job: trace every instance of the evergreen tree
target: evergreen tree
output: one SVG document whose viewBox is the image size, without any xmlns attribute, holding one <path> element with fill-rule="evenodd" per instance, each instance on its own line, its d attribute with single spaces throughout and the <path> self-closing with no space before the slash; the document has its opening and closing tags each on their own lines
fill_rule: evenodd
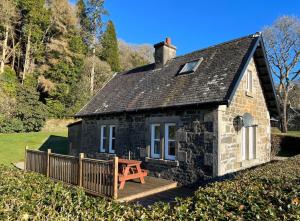
<svg viewBox="0 0 300 221">
<path fill-rule="evenodd" d="M 39 101 L 39 95 L 37 91 L 33 88 L 26 85 L 22 85 L 19 89 L 17 93 L 17 106 L 15 115 L 16 119 L 18 119 L 22 122 L 23 128 L 22 128 L 24 132 L 37 131 L 39 131 L 43 126 L 45 122 L 47 114 L 44 104 Z"/>
<path fill-rule="evenodd" d="M 21 31 L 22 31 L 21 35 L 23 39 L 23 48 L 25 49 L 23 69 L 22 76 L 22 84 L 24 81 L 27 73 L 31 72 L 30 67 L 37 63 L 42 63 L 44 59 L 45 44 L 44 43 L 45 36 L 50 25 L 50 15 L 49 10 L 45 8 L 45 0 L 23 0 L 18 2 L 18 6 L 21 12 Z"/>
<path fill-rule="evenodd" d="M 76 2 L 77 13 L 77 17 L 78 17 L 81 28 L 85 35 L 87 35 L 87 33 L 91 32 L 91 22 L 89 18 L 88 18 L 86 6 L 84 0 L 78 0 L 77 4 Z"/>
<path fill-rule="evenodd" d="M 116 72 L 120 71 L 120 64 L 119 55 L 118 42 L 117 40 L 115 28 L 113 22 L 110 20 L 109 19 L 107 26 L 107 28 L 104 34 L 103 35 L 101 43 L 102 45 L 102 50 L 100 54 L 100 58 L 108 63 L 111 67 L 112 71 L 116 71 Z"/>
</svg>

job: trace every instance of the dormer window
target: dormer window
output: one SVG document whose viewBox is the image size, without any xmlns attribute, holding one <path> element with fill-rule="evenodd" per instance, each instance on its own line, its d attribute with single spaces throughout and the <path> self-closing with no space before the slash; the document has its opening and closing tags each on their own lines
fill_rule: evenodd
<svg viewBox="0 0 300 221">
<path fill-rule="evenodd" d="M 202 58 L 192 61 L 189 62 L 184 65 L 178 74 L 181 75 L 181 74 L 185 74 L 192 73 L 196 71 L 198 67 L 201 63 L 203 59 L 204 58 Z"/>
</svg>

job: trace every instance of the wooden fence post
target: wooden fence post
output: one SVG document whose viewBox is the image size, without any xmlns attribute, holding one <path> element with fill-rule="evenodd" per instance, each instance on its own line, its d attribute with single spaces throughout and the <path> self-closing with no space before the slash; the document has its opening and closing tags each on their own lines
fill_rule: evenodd
<svg viewBox="0 0 300 221">
<path fill-rule="evenodd" d="M 25 149 L 25 153 L 24 166 L 24 171 L 26 172 L 27 156 L 28 145 L 27 147 L 26 145 Z"/>
<path fill-rule="evenodd" d="M 48 149 L 47 152 L 47 169 L 46 167 L 47 171 L 47 175 L 46 173 L 47 177 L 49 177 L 50 171 L 50 159 L 51 149 Z"/>
<path fill-rule="evenodd" d="M 113 199 L 117 199 L 118 195 L 118 157 L 114 157 L 113 164 L 113 180 L 114 184 L 113 189 Z"/>
<path fill-rule="evenodd" d="M 83 172 L 82 161 L 84 157 L 84 153 L 80 153 L 79 156 L 79 186 L 82 187 L 83 179 Z"/>
</svg>

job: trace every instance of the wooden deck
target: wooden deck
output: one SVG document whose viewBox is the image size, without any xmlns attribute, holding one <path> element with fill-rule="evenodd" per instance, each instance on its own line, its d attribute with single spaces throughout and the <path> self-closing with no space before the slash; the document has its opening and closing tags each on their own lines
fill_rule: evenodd
<svg viewBox="0 0 300 221">
<path fill-rule="evenodd" d="M 145 207 L 146 207 L 153 204 L 157 202 L 162 202 L 169 203 L 172 205 L 177 201 L 175 201 L 177 197 L 181 198 L 192 197 L 198 188 L 192 187 L 185 187 L 181 186 L 183 187 L 178 187 L 162 192 L 155 194 L 142 198 L 137 199 L 132 202 L 135 203 L 136 203 Z"/>
<path fill-rule="evenodd" d="M 145 184 L 140 184 L 139 179 L 131 181 L 127 181 L 123 190 L 119 190 L 118 192 L 118 196 L 117 201 L 121 202 L 137 200 L 137 199 L 146 197 L 176 188 L 177 186 L 177 182 L 172 181 L 153 177 L 149 176 L 145 177 Z"/>
</svg>

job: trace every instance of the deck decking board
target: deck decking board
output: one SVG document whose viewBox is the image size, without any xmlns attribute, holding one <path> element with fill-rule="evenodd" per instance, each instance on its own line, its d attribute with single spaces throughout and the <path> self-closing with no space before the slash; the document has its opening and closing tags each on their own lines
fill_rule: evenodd
<svg viewBox="0 0 300 221">
<path fill-rule="evenodd" d="M 145 197 L 166 191 L 177 187 L 177 182 L 149 176 L 145 177 L 145 184 L 141 184 L 138 178 L 132 181 L 127 181 L 123 190 L 119 190 L 118 193 L 118 197 L 117 201 L 130 201 Z"/>
</svg>

